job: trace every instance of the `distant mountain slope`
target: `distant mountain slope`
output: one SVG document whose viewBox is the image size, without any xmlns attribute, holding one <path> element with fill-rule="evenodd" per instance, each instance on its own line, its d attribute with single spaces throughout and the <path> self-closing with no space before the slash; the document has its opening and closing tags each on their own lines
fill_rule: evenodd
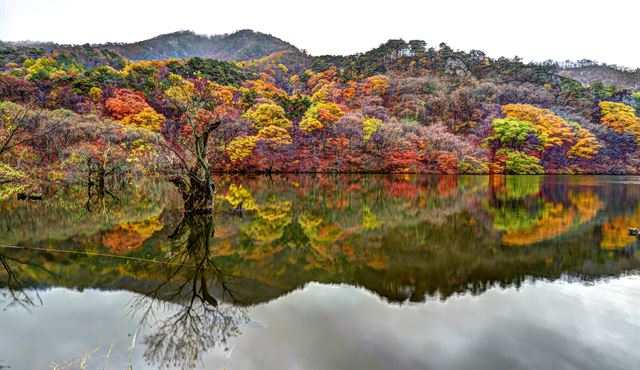
<svg viewBox="0 0 640 370">
<path fill-rule="evenodd" d="M 130 60 L 156 60 L 176 58 L 181 59 L 195 57 L 201 57 L 227 61 L 241 61 L 259 59 L 277 52 L 287 50 L 298 50 L 294 46 L 280 39 L 270 35 L 250 30 L 241 30 L 233 33 L 213 36 L 199 35 L 191 31 L 180 31 L 155 37 L 150 39 L 133 43 L 111 43 L 91 45 L 66 45 L 47 42 L 0 42 L 0 48 L 14 55 L 18 52 L 25 55 L 27 50 L 33 54 L 38 54 L 38 51 L 48 53 L 63 50 L 73 54 L 77 53 L 86 54 L 86 50 L 106 50 L 117 53 Z M 20 58 L 14 58 L 16 62 L 20 62 Z"/>
<path fill-rule="evenodd" d="M 114 51 L 102 48 L 94 47 L 88 44 L 82 45 L 66 46 L 50 43 L 20 43 L 0 42 L 0 71 L 13 68 L 15 66 L 20 66 L 28 59 L 37 59 L 43 56 L 52 56 L 60 63 L 65 64 L 76 63 L 88 68 L 92 68 L 101 65 L 106 65 L 120 69 L 126 65 L 126 60 L 118 53 Z"/>
<path fill-rule="evenodd" d="M 591 65 L 587 66 L 572 68 L 567 68 L 560 71 L 559 75 L 576 80 L 584 84 L 592 84 L 597 81 L 601 81 L 606 85 L 613 85 L 619 88 L 625 88 L 640 91 L 640 69 L 633 71 L 625 71 L 610 66 L 602 65 Z"/>
<path fill-rule="evenodd" d="M 117 52 L 130 60 L 150 60 L 176 58 L 204 57 L 227 61 L 240 61 L 258 59 L 279 51 L 296 49 L 294 46 L 280 39 L 270 35 L 250 30 L 243 30 L 228 34 L 212 36 L 199 35 L 191 31 L 181 31 L 159 36 L 146 40 L 129 44 L 107 44 L 99 46 Z"/>
<path fill-rule="evenodd" d="M 308 68 L 318 71 L 334 67 L 342 68 L 344 74 L 352 78 L 387 73 L 389 69 L 409 67 L 393 64 L 398 56 L 408 56 L 417 51 L 424 52 L 425 44 L 417 39 L 407 42 L 400 40 L 391 40 L 367 52 L 344 56 L 334 55 L 310 56 L 289 43 L 272 35 L 245 29 L 233 33 L 212 36 L 200 35 L 190 31 L 179 31 L 132 43 L 116 43 L 73 45 L 58 44 L 51 42 L 0 42 L 0 72 L 21 65 L 29 58 L 36 59 L 44 55 L 53 56 L 58 62 L 67 64 L 76 63 L 90 69 L 99 65 L 108 65 L 121 70 L 126 64 L 126 59 L 133 61 L 144 60 L 183 59 L 198 57 L 227 61 L 266 61 L 284 63 L 296 74 Z M 557 64 L 530 66 L 519 74 L 526 73 L 532 76 L 516 76 L 516 80 L 542 82 L 538 77 L 542 76 L 549 80 L 549 75 L 557 79 L 556 75 L 576 80 L 587 86 L 601 80 L 605 84 L 640 92 L 640 69 L 633 71 L 593 63 L 559 69 Z M 432 70 L 447 71 L 456 66 L 456 74 L 472 75 L 477 78 L 502 77 L 508 76 L 511 70 L 508 59 L 500 58 L 491 66 L 476 63 L 475 59 L 485 59 L 484 53 L 478 52 L 472 56 L 456 52 L 443 43 L 438 51 L 425 61 Z M 478 66 L 469 70 L 468 65 Z"/>
</svg>

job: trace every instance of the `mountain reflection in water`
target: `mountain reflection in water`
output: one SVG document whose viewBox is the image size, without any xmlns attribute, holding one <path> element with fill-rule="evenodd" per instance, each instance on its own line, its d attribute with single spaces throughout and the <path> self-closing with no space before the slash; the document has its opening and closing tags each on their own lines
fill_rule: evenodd
<svg viewBox="0 0 640 370">
<path fill-rule="evenodd" d="M 237 356 L 242 340 L 252 342 L 251 355 L 244 348 L 242 366 L 261 366 L 260 358 L 277 367 L 323 366 L 342 367 L 339 358 L 359 360 L 341 363 L 364 367 L 432 367 L 436 368 L 501 367 L 594 367 L 616 359 L 625 368 L 640 360 L 631 350 L 640 344 L 632 329 L 640 327 L 637 318 L 622 313 L 634 304 L 629 288 L 635 282 L 640 262 L 636 253 L 638 239 L 627 235 L 626 227 L 640 225 L 640 181 L 637 177 L 437 176 L 274 175 L 249 177 L 227 176 L 219 180 L 215 215 L 182 215 L 180 198 L 167 183 L 146 181 L 118 189 L 102 198 L 89 197 L 82 188 L 51 189 L 45 202 L 29 202 L 7 199 L 0 204 L 0 275 L 2 322 L 31 311 L 33 320 L 48 316 L 48 301 L 80 290 L 82 298 L 73 295 L 75 304 L 126 300 L 126 310 L 119 308 L 122 322 L 134 322 L 135 326 L 112 323 L 122 330 L 89 340 L 99 346 L 100 362 L 112 344 L 110 335 L 128 334 L 128 341 L 115 346 L 121 357 L 104 359 L 114 366 L 133 362 L 139 367 L 199 367 L 208 356 L 218 368 Z M 559 310 L 559 314 L 600 324 L 591 328 L 607 335 L 606 325 L 621 325 L 614 333 L 620 336 L 599 360 L 589 359 L 600 351 L 581 351 L 598 343 L 598 333 L 585 333 L 594 343 L 556 335 L 562 326 L 549 316 L 535 317 L 546 309 L 533 303 L 547 300 L 561 302 L 554 294 L 590 290 L 587 297 L 606 296 L 607 280 L 624 287 L 624 294 L 608 306 L 613 321 L 603 320 L 603 313 L 584 311 L 580 300 Z M 503 320 L 489 336 L 522 341 L 522 347 L 512 347 L 509 356 L 476 337 L 475 349 L 462 346 L 483 330 L 469 319 L 486 317 Z M 331 330 L 333 344 L 323 343 L 318 351 L 334 357 L 337 363 L 305 349 L 295 361 L 284 356 L 287 344 L 294 348 L 308 343 L 300 337 L 325 337 Z M 0 351 L 0 366 L 45 367 L 52 361 L 74 361 L 52 349 L 42 363 Z M 43 338 L 51 335 L 49 324 L 33 329 L 28 336 L 13 319 L 11 327 L 0 339 L 27 346 L 34 333 Z M 380 321 L 393 318 L 398 323 L 394 329 L 367 314 L 345 322 L 333 305 L 341 304 L 351 310 L 380 312 Z M 551 351 L 543 336 L 561 341 L 556 344 L 583 356 L 580 362 L 568 355 L 530 357 L 533 353 Z M 282 318 L 283 304 L 299 319 L 301 307 L 306 307 L 308 323 L 289 324 Z M 441 318 L 441 325 L 414 315 L 414 310 L 425 310 Z M 78 356 L 90 349 L 76 332 L 78 344 L 67 349 Z M 412 323 L 431 323 L 436 332 L 416 332 Z M 246 331 L 272 333 L 262 343 Z M 281 346 L 282 359 L 264 351 L 271 346 Z M 344 329 L 362 333 L 360 337 L 335 329 L 336 322 L 343 322 Z M 444 343 L 433 336 L 452 327 L 458 334 L 446 333 Z M 364 352 L 352 346 L 360 340 L 372 349 Z M 401 333 L 408 337 L 403 342 L 383 338 Z M 525 293 L 533 296 L 531 307 L 521 304 Z M 464 347 L 470 356 L 448 356 Z M 424 355 L 441 351 L 442 357 L 425 359 Z M 439 311 L 439 307 L 457 307 L 458 312 Z M 505 328 L 510 319 L 520 331 Z M 422 343 L 423 348 L 410 348 L 409 342 Z M 495 298 L 500 291 L 509 292 L 502 300 Z M 481 305 L 469 298 L 481 294 Z M 66 324 L 76 326 L 71 315 Z M 95 316 L 84 325 L 94 325 Z M 371 293 L 380 298 L 370 302 Z M 479 362 L 470 361 L 472 352 Z M 332 287 L 317 284 L 343 284 Z"/>
</svg>

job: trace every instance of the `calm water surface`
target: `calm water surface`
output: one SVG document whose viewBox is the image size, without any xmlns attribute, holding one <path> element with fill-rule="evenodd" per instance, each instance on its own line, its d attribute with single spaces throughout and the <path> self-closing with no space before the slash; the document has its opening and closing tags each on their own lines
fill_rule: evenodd
<svg viewBox="0 0 640 370">
<path fill-rule="evenodd" d="M 50 189 L 44 202 L 24 202 L 11 197 L 0 204 L 0 368 L 19 369 L 79 368 L 98 369 L 212 368 L 276 368 L 583 369 L 640 369 L 640 240 L 627 236 L 627 226 L 640 227 L 640 177 L 434 176 L 343 176 L 283 175 L 269 177 L 225 177 L 218 180 L 215 216 L 182 215 L 179 195 L 166 183 L 146 181 L 127 186 L 113 186 L 104 198 L 90 196 L 81 187 Z"/>
</svg>

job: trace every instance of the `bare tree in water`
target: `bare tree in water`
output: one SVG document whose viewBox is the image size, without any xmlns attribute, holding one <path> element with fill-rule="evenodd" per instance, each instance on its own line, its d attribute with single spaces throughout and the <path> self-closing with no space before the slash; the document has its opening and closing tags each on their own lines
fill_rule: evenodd
<svg viewBox="0 0 640 370">
<path fill-rule="evenodd" d="M 208 213 L 212 211 L 215 188 L 211 173 L 213 166 L 223 158 L 226 146 L 237 134 L 241 128 L 240 111 L 237 105 L 236 92 L 234 88 L 216 84 L 203 79 L 186 80 L 179 76 L 173 74 L 170 79 L 172 86 L 166 90 L 166 98 L 172 103 L 173 107 L 179 114 L 178 125 L 179 132 L 172 135 L 167 135 L 167 142 L 166 146 L 177 158 L 177 171 L 171 176 L 170 181 L 179 189 L 185 204 L 185 212 Z"/>
</svg>

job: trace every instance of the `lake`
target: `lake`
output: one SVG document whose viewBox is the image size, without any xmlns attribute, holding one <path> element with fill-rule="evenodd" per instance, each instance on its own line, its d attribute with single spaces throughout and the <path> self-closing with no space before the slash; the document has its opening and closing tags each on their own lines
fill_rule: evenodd
<svg viewBox="0 0 640 370">
<path fill-rule="evenodd" d="M 301 175 L 237 176 L 218 176 L 215 216 L 182 214 L 180 197 L 170 184 L 152 180 L 113 184 L 105 197 L 90 196 L 84 188 L 72 186 L 46 189 L 44 201 L 24 201 L 11 197 L 0 203 L 0 368 L 17 369 L 295 368 L 538 369 L 639 369 L 640 361 L 640 240 L 627 235 L 627 227 L 640 227 L 640 176 L 440 176 L 418 175 Z"/>
</svg>

